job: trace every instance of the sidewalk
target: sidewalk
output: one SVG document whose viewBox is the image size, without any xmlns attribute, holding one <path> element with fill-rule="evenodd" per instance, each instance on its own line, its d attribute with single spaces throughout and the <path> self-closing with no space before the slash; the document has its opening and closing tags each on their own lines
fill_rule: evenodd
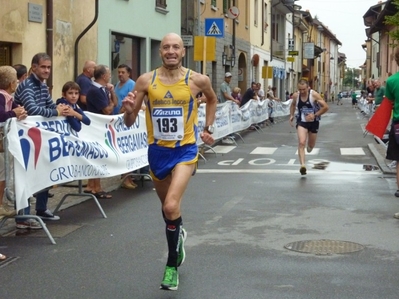
<svg viewBox="0 0 399 299">
<path fill-rule="evenodd" d="M 390 161 L 385 159 L 386 154 L 386 150 L 385 146 L 382 145 L 376 142 L 377 143 L 372 143 L 368 144 L 368 146 L 371 152 L 375 158 L 380 169 L 383 174 L 396 175 L 396 170 L 397 169 L 388 167 Z"/>
<path fill-rule="evenodd" d="M 79 191 L 78 186 L 78 180 L 70 183 L 52 188 L 49 192 L 55 195 L 49 198 L 48 203 L 48 207 L 52 212 L 56 208 L 59 203 L 64 195 L 72 193 L 76 194 Z M 113 177 L 101 179 L 101 183 L 105 191 L 109 192 L 118 189 L 121 183 L 121 179 L 119 175 Z M 81 196 L 70 196 L 65 199 L 62 205 L 59 210 L 60 211 L 79 204 L 83 202 L 91 199 L 92 198 L 87 196 L 83 195 Z M 0 236 L 6 233 L 8 233 L 16 229 L 15 224 L 14 218 L 9 218 L 5 223 L 0 229 Z M 34 213 L 35 202 L 31 202 L 31 212 Z M 137 188 L 141 188 L 141 182 L 138 183 L 139 187 Z M 85 188 L 83 184 L 82 192 Z M 7 202 L 4 200 L 4 204 Z M 85 181 L 82 182 L 85 183 Z"/>
</svg>

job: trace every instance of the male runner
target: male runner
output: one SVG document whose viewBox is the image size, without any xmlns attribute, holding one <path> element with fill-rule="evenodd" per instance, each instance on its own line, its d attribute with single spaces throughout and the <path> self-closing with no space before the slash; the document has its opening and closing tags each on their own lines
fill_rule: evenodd
<svg viewBox="0 0 399 299">
<path fill-rule="evenodd" d="M 328 106 L 324 99 L 315 91 L 309 88 L 308 81 L 304 79 L 301 79 L 298 84 L 298 92 L 294 93 L 292 102 L 290 108 L 290 125 L 293 126 L 293 122 L 295 111 L 298 110 L 296 128 L 297 126 L 298 144 L 298 154 L 301 166 L 300 171 L 301 175 L 306 175 L 305 154 L 305 146 L 307 142 L 307 152 L 310 153 L 313 149 L 315 145 L 319 126 L 320 116 L 329 110 Z"/>
<path fill-rule="evenodd" d="M 159 53 L 162 59 L 162 66 L 151 72 L 145 73 L 138 78 L 133 93 L 129 93 L 123 101 L 125 125 L 131 126 L 135 121 L 144 100 L 147 107 L 146 112 L 146 121 L 149 147 L 148 152 L 148 159 L 151 173 L 157 193 L 162 205 L 162 212 L 166 227 L 166 236 L 169 252 L 163 279 L 160 288 L 166 290 L 178 290 L 178 274 L 177 267 L 181 265 L 185 259 L 184 242 L 187 235 L 183 228 L 180 207 L 183 195 L 191 177 L 195 173 L 198 154 L 197 139 L 199 134 L 204 143 L 211 144 L 215 141 L 212 136 L 214 119 L 216 111 L 217 98 L 212 88 L 209 77 L 195 72 L 182 66 L 182 59 L 186 53 L 181 37 L 173 32 L 165 36 L 161 42 Z M 198 106 L 196 96 L 199 92 L 203 92 L 207 100 L 205 129 L 201 134 L 198 130 L 197 110 Z"/>
</svg>

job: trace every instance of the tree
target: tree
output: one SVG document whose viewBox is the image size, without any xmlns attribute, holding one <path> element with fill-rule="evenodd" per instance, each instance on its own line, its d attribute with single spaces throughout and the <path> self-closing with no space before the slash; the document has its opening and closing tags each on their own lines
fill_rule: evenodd
<svg viewBox="0 0 399 299">
<path fill-rule="evenodd" d="M 390 37 L 394 40 L 394 43 L 391 45 L 394 46 L 399 42 L 399 0 L 392 0 L 392 4 L 395 5 L 396 9 L 395 8 L 396 13 L 393 15 L 389 15 L 385 17 L 385 24 L 388 25 L 395 27 L 395 29 L 394 29 L 389 32 L 388 33 Z"/>
<path fill-rule="evenodd" d="M 346 68 L 345 71 L 343 81 L 343 86 L 347 87 L 345 88 L 348 89 L 358 89 L 360 83 L 359 80 L 360 71 L 359 69 L 351 68 Z"/>
</svg>

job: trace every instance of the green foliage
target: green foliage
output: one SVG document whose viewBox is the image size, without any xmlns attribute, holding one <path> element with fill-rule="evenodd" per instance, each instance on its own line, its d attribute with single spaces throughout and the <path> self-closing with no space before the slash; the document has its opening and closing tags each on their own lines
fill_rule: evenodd
<svg viewBox="0 0 399 299">
<path fill-rule="evenodd" d="M 396 8 L 396 12 L 394 15 L 385 17 L 385 24 L 388 25 L 394 26 L 396 28 L 387 33 L 389 34 L 389 35 L 395 42 L 396 44 L 399 40 L 399 0 L 393 0 L 392 3 L 393 4 L 394 4 Z"/>
<path fill-rule="evenodd" d="M 345 71 L 343 81 L 343 86 L 346 87 L 347 91 L 349 89 L 358 89 L 358 87 L 360 84 L 359 80 L 358 79 L 360 75 L 360 69 L 350 68 L 346 68 Z"/>
</svg>

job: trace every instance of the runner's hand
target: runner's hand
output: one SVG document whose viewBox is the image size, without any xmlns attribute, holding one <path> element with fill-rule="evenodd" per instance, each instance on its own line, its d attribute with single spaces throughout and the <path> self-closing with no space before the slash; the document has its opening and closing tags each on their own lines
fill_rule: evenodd
<svg viewBox="0 0 399 299">
<path fill-rule="evenodd" d="M 135 106 L 135 102 L 137 91 L 133 92 L 129 92 L 126 97 L 122 100 L 122 105 L 125 110 L 125 111 L 127 114 L 131 114 L 133 111 Z"/>
<path fill-rule="evenodd" d="M 214 143 L 214 139 L 212 135 L 206 132 L 202 132 L 200 135 L 201 138 L 204 143 L 208 145 L 212 145 Z"/>
</svg>

